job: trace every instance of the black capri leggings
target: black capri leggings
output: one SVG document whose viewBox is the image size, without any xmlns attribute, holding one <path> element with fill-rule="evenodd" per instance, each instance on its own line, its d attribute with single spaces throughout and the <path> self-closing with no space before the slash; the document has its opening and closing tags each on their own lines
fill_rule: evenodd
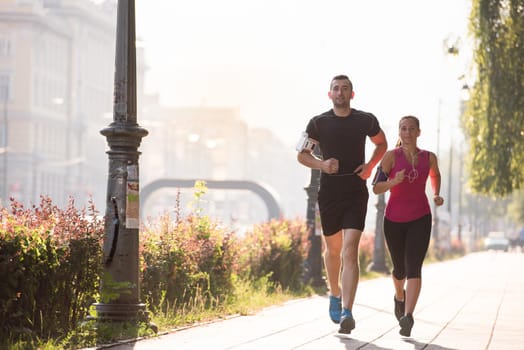
<svg viewBox="0 0 524 350">
<path fill-rule="evenodd" d="M 393 275 L 397 280 L 416 278 L 421 278 L 421 273 L 422 265 L 429 246 L 431 232 L 432 216 L 429 214 L 413 221 L 400 223 L 390 221 L 384 217 L 384 234 L 393 264 Z"/>
</svg>

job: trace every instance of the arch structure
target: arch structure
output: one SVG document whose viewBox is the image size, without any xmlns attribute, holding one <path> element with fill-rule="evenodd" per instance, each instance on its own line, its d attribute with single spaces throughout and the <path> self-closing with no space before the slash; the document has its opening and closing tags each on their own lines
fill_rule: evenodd
<svg viewBox="0 0 524 350">
<path fill-rule="evenodd" d="M 208 189 L 220 189 L 245 190 L 253 192 L 260 197 L 267 207 L 268 213 L 268 220 L 280 218 L 282 213 L 276 198 L 268 188 L 256 182 L 243 180 L 199 180 L 205 182 Z M 197 179 L 158 179 L 144 186 L 140 191 L 140 201 L 141 206 L 146 203 L 147 199 L 156 191 L 163 188 L 193 188 Z"/>
</svg>

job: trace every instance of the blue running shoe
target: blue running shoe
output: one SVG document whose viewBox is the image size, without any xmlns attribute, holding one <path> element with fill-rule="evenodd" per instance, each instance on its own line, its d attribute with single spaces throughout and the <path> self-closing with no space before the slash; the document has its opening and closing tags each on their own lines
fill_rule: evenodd
<svg viewBox="0 0 524 350">
<path fill-rule="evenodd" d="M 340 323 L 342 306 L 341 305 L 341 297 L 336 297 L 331 295 L 329 298 L 329 314 L 332 321 L 337 324 Z"/>
<path fill-rule="evenodd" d="M 339 333 L 348 334 L 352 333 L 351 332 L 355 327 L 355 321 L 350 310 L 344 308 L 341 315 Z"/>
</svg>

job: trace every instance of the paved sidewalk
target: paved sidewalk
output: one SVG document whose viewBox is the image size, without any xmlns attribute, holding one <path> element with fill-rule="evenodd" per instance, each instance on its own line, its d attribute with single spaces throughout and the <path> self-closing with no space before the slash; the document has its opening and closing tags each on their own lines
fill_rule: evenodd
<svg viewBox="0 0 524 350">
<path fill-rule="evenodd" d="M 415 314 L 415 324 L 410 338 L 400 337 L 398 324 L 393 314 L 393 287 L 389 278 L 382 278 L 361 282 L 358 288 L 354 310 L 356 328 L 350 336 L 337 334 L 338 327 L 328 319 L 328 298 L 319 296 L 293 301 L 281 306 L 270 307 L 252 316 L 242 316 L 173 332 L 153 338 L 112 346 L 110 350 L 217 349 L 357 349 L 376 350 L 429 349 L 433 350 L 524 349 L 524 253 L 482 252 L 468 255 L 460 259 L 425 266 L 423 272 L 423 286 Z"/>
</svg>

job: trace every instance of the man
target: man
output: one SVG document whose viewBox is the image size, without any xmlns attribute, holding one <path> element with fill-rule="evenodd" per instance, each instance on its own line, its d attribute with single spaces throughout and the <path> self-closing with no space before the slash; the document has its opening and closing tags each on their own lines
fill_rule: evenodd
<svg viewBox="0 0 524 350">
<path fill-rule="evenodd" d="M 297 146 L 298 154 L 297 158 L 300 163 L 310 168 L 321 170 L 320 186 L 318 196 L 318 202 L 325 245 L 324 258 L 330 292 L 329 314 L 333 322 L 340 323 L 339 333 L 349 334 L 355 326 L 352 310 L 359 278 L 358 246 L 364 226 L 369 194 L 365 180 L 370 177 L 373 169 L 387 150 L 387 143 L 385 135 L 374 115 L 350 107 L 350 101 L 354 95 L 352 83 L 346 75 L 338 75 L 332 79 L 328 95 L 334 105 L 332 109 L 311 119 L 301 140 Z M 365 149 L 367 136 L 376 147 L 367 164 L 365 160 Z M 322 160 L 313 154 L 314 147 L 319 147 L 322 155 Z"/>
</svg>

